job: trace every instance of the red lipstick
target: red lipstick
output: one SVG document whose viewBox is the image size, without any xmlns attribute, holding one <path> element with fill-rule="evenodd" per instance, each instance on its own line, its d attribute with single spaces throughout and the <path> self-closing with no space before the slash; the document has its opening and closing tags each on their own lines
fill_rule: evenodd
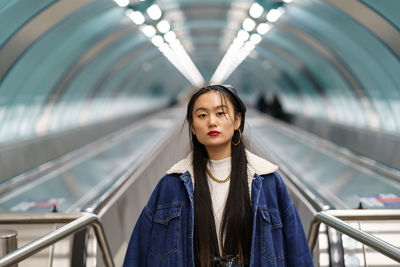
<svg viewBox="0 0 400 267">
<path fill-rule="evenodd" d="M 207 134 L 210 136 L 216 136 L 220 134 L 220 132 L 216 131 L 211 131 Z"/>
</svg>

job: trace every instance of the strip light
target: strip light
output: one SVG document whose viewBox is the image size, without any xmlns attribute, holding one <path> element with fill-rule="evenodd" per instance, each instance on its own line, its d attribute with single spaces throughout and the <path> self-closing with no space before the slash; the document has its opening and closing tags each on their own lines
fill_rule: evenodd
<svg viewBox="0 0 400 267">
<path fill-rule="evenodd" d="M 130 9 L 126 10 L 126 14 L 136 25 L 141 25 L 139 28 L 145 35 L 151 39 L 151 41 L 170 62 L 174 66 L 179 70 L 186 79 L 190 81 L 191 84 L 198 87 L 204 84 L 204 79 L 199 71 L 176 36 L 175 32 L 171 30 L 171 24 L 165 19 L 160 20 L 162 17 L 162 12 L 158 5 L 154 4 L 147 9 L 146 12 L 151 19 L 154 20 L 146 24 L 145 17 L 140 11 L 134 11 Z"/>
<path fill-rule="evenodd" d="M 259 3 L 253 3 L 249 10 L 250 17 L 243 19 L 242 28 L 238 31 L 237 36 L 232 42 L 213 75 L 210 81 L 212 83 L 223 83 L 250 53 L 254 49 L 256 45 L 262 41 L 262 35 L 266 34 L 272 27 L 272 22 L 275 22 L 284 14 L 285 10 L 282 6 L 276 9 L 269 10 L 265 17 L 266 21 L 261 21 L 260 17 L 262 16 L 265 10 Z M 288 4 L 291 0 L 287 0 L 283 1 Z"/>
<path fill-rule="evenodd" d="M 157 32 L 154 26 L 150 25 L 146 25 L 142 27 L 140 27 L 140 29 L 147 37 L 151 38 L 156 35 L 156 31 Z"/>
<path fill-rule="evenodd" d="M 127 9 L 125 13 L 134 23 L 138 25 L 142 25 L 145 21 L 145 17 L 143 15 L 140 11 L 134 11 L 130 9 Z"/>
<path fill-rule="evenodd" d="M 266 18 L 269 22 L 276 22 L 281 16 L 285 11 L 283 7 L 280 7 L 276 9 L 272 9 L 267 13 Z"/>
<path fill-rule="evenodd" d="M 254 18 L 259 18 L 262 14 L 264 12 L 264 8 L 260 5 L 257 3 L 253 3 L 250 8 L 249 11 L 250 16 Z"/>
<path fill-rule="evenodd" d="M 164 39 L 168 39 L 168 41 L 159 46 L 159 49 L 163 54 L 193 85 L 198 87 L 204 84 L 204 79 L 178 39 L 176 39 L 176 35 L 172 30 L 164 35 Z"/>
<path fill-rule="evenodd" d="M 121 7 L 125 7 L 129 5 L 130 1 L 128 0 L 113 0 Z"/>
<path fill-rule="evenodd" d="M 169 31 L 171 27 L 168 21 L 166 20 L 161 20 L 161 21 L 157 23 L 157 28 L 161 33 L 165 33 Z"/>
<path fill-rule="evenodd" d="M 257 3 L 253 3 L 250 8 L 249 11 L 249 13 L 251 17 L 256 19 L 260 17 L 261 17 L 262 13 L 264 12 L 264 8 L 258 4 Z"/>
<path fill-rule="evenodd" d="M 148 8 L 147 9 L 146 11 L 149 16 L 152 20 L 157 20 L 161 18 L 162 14 L 162 12 L 160 8 L 157 4 L 154 4 Z"/>
</svg>

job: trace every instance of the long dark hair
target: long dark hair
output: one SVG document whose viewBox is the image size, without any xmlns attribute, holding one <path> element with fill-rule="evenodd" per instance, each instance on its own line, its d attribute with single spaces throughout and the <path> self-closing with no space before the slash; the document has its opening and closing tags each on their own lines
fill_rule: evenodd
<svg viewBox="0 0 400 267">
<path fill-rule="evenodd" d="M 231 144 L 231 178 L 228 195 L 222 219 L 222 223 L 220 233 L 216 233 L 215 223 L 210 192 L 206 174 L 206 166 L 208 159 L 208 155 L 205 146 L 199 142 L 195 135 L 191 131 L 191 127 L 193 123 L 193 109 L 195 102 L 200 95 L 211 91 L 215 91 L 219 93 L 221 98 L 231 102 L 234 108 L 234 117 L 241 113 L 241 123 L 239 129 L 242 133 L 244 129 L 246 107 L 238 96 L 234 88 L 223 85 L 210 85 L 202 88 L 192 95 L 188 105 L 186 118 L 189 124 L 193 154 L 194 188 L 194 249 L 196 266 L 204 266 L 208 267 L 213 265 L 211 259 L 218 256 L 226 257 L 229 255 L 238 256 L 238 262 L 244 265 L 248 265 L 250 258 L 251 235 L 252 231 L 250 198 L 247 174 L 247 162 L 245 148 L 242 140 L 238 145 Z M 219 234 L 223 243 L 223 256 L 219 252 L 217 234 Z M 236 144 L 241 137 L 239 132 L 235 131 L 232 140 Z"/>
</svg>

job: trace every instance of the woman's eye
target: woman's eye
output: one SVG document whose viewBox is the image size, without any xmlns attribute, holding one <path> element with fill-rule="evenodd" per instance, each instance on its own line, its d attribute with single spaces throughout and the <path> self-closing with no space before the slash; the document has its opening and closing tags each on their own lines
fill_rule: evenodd
<svg viewBox="0 0 400 267">
<path fill-rule="evenodd" d="M 199 114 L 198 117 L 201 118 L 205 118 L 206 116 L 206 114 Z"/>
<path fill-rule="evenodd" d="M 217 112 L 217 116 L 223 116 L 225 114 L 222 110 L 221 112 Z"/>
</svg>

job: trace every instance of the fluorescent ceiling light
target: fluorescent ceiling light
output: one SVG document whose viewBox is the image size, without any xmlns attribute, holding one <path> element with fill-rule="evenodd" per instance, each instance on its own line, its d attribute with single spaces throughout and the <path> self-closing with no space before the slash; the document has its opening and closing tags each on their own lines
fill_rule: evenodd
<svg viewBox="0 0 400 267">
<path fill-rule="evenodd" d="M 238 34 L 237 35 L 239 39 L 243 41 L 243 42 L 248 40 L 249 36 L 249 33 L 247 31 L 243 30 L 239 30 Z"/>
<path fill-rule="evenodd" d="M 151 42 L 158 47 L 159 51 L 181 72 L 184 77 L 190 81 L 193 85 L 198 87 L 204 84 L 204 79 L 178 39 L 177 40 L 175 32 L 170 30 L 171 26 L 167 20 L 162 20 L 155 25 L 159 31 L 164 34 L 164 38 L 160 35 L 156 35 L 157 31 L 155 27 L 151 25 L 144 25 L 140 26 L 140 30 L 148 37 L 151 38 Z M 152 20 L 159 20 L 162 16 L 162 12 L 158 5 L 154 4 L 145 11 Z M 127 14 L 133 21 L 134 19 L 138 22 L 133 12 L 127 12 Z M 165 39 L 168 43 L 164 42 Z M 143 16 L 143 14 L 139 13 Z"/>
<path fill-rule="evenodd" d="M 261 42 L 262 38 L 259 34 L 255 33 L 251 35 L 250 38 L 250 42 L 255 45 Z"/>
<path fill-rule="evenodd" d="M 244 43 L 245 42 L 241 39 L 237 37 L 237 38 L 234 39 L 232 43 L 232 46 L 235 47 L 236 47 L 240 48 Z"/>
<path fill-rule="evenodd" d="M 170 47 L 174 50 L 184 49 L 182 45 L 178 39 L 177 38 L 174 42 L 170 43 Z"/>
<path fill-rule="evenodd" d="M 177 39 L 173 39 L 175 40 L 171 40 L 169 43 L 171 47 L 176 46 L 177 46 L 181 45 L 180 41 Z"/>
<path fill-rule="evenodd" d="M 128 6 L 130 1 L 128 0 L 114 0 L 120 7 L 124 7 Z"/>
<path fill-rule="evenodd" d="M 244 50 L 248 52 L 249 52 L 255 48 L 255 45 L 249 41 L 245 43 L 243 47 Z"/>
<path fill-rule="evenodd" d="M 228 49 L 211 78 L 210 81 L 212 84 L 217 83 L 223 83 L 231 74 L 246 58 L 255 47 L 259 43 L 262 41 L 262 36 L 259 34 L 264 34 L 272 27 L 266 23 L 261 23 L 257 28 L 258 33 L 254 33 L 250 36 L 249 32 L 253 31 L 257 23 L 252 18 L 247 18 L 242 22 L 243 29 L 239 30 L 236 38 L 232 42 Z M 253 4 L 249 11 L 250 16 L 254 18 L 260 17 L 265 10 L 258 4 Z"/>
<path fill-rule="evenodd" d="M 164 43 L 164 39 L 159 35 L 154 35 L 156 36 L 153 36 L 151 40 L 154 45 L 158 47 Z"/>
<path fill-rule="evenodd" d="M 161 33 L 165 33 L 169 31 L 171 27 L 168 21 L 166 20 L 161 20 L 161 21 L 157 23 L 157 27 L 158 29 Z"/>
<path fill-rule="evenodd" d="M 170 49 L 169 45 L 163 42 L 159 47 L 158 47 L 161 52 L 164 53 L 168 50 L 170 50 Z"/>
<path fill-rule="evenodd" d="M 127 9 L 125 13 L 135 24 L 140 25 L 144 23 L 145 22 L 145 18 L 141 12 L 139 11 L 134 11 L 130 9 Z"/>
<path fill-rule="evenodd" d="M 162 16 L 162 12 L 158 5 L 157 4 L 153 4 L 153 5 L 149 7 L 146 11 L 150 18 L 154 20 L 158 20 Z"/>
<path fill-rule="evenodd" d="M 254 18 L 259 18 L 262 14 L 264 12 L 264 8 L 260 5 L 257 3 L 253 3 L 250 8 L 249 11 L 250 16 Z"/>
<path fill-rule="evenodd" d="M 169 59 L 169 58 L 173 56 L 173 52 L 170 48 L 166 49 L 163 49 L 165 48 L 161 46 L 162 48 L 160 50 L 164 55 L 165 56 Z"/>
<path fill-rule="evenodd" d="M 279 9 L 272 9 L 267 13 L 266 18 L 268 21 L 272 22 L 276 22 L 284 12 L 284 9 L 281 7 L 277 8 Z"/>
<path fill-rule="evenodd" d="M 287 3 L 291 3 L 293 1 L 291 0 L 283 0 L 283 2 Z"/>
<path fill-rule="evenodd" d="M 257 28 L 257 33 L 261 34 L 262 35 L 268 32 L 271 28 L 272 27 L 268 24 L 266 23 L 262 23 L 258 25 Z"/>
<path fill-rule="evenodd" d="M 164 38 L 167 42 L 171 43 L 176 40 L 176 35 L 174 31 L 170 31 L 164 34 Z"/>
<path fill-rule="evenodd" d="M 243 25 L 243 28 L 247 31 L 252 31 L 256 25 L 255 21 L 250 18 L 246 18 L 243 22 L 242 27 Z"/>
<path fill-rule="evenodd" d="M 154 36 L 156 34 L 156 30 L 153 26 L 149 25 L 145 25 L 147 26 L 141 27 L 142 32 L 148 37 L 150 38 Z"/>
</svg>

